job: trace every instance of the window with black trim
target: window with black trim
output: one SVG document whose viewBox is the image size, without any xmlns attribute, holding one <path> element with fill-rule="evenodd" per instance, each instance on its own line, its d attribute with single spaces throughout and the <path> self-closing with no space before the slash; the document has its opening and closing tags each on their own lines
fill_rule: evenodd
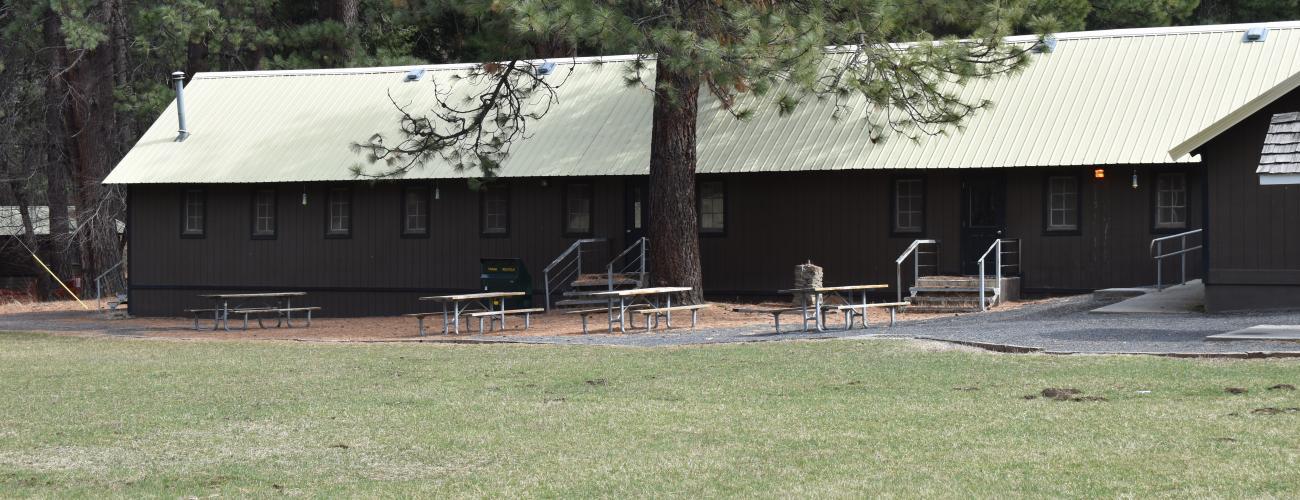
<svg viewBox="0 0 1300 500">
<path fill-rule="evenodd" d="M 720 181 L 700 182 L 698 190 L 699 202 L 699 228 L 701 233 L 723 233 L 726 229 L 726 196 L 724 183 Z"/>
<path fill-rule="evenodd" d="M 1160 229 L 1183 229 L 1187 227 L 1187 182 L 1185 173 L 1161 173 L 1156 176 L 1155 211 L 1155 228 Z"/>
<path fill-rule="evenodd" d="M 206 194 L 203 189 L 195 188 L 184 189 L 181 210 L 181 237 L 204 237 L 206 228 Z"/>
<path fill-rule="evenodd" d="M 892 230 L 896 233 L 921 233 L 924 229 L 924 180 L 917 178 L 895 179 L 893 185 L 894 189 L 893 204 Z"/>
<path fill-rule="evenodd" d="M 510 192 L 508 188 L 500 186 L 493 186 L 482 191 L 481 198 L 481 232 L 485 235 L 503 236 L 509 234 Z"/>
<path fill-rule="evenodd" d="M 253 191 L 252 204 L 252 237 L 256 239 L 265 239 L 274 238 L 276 234 L 276 209 L 276 191 L 272 189 L 257 189 Z"/>
<path fill-rule="evenodd" d="M 402 235 L 407 236 L 428 236 L 430 211 L 429 192 L 428 188 L 424 186 L 407 186 L 403 192 L 402 215 Z"/>
<path fill-rule="evenodd" d="M 593 189 L 591 183 L 568 183 L 565 191 L 564 232 L 570 235 L 588 235 L 592 233 L 593 205 Z"/>
<path fill-rule="evenodd" d="M 327 212 L 326 236 L 337 238 L 350 236 L 352 225 L 352 204 L 351 189 L 344 187 L 329 189 L 326 206 Z"/>
<path fill-rule="evenodd" d="M 1047 181 L 1046 212 L 1045 216 L 1046 220 L 1045 230 L 1049 232 L 1070 232 L 1079 230 L 1079 210 L 1080 206 L 1079 187 L 1079 176 L 1050 176 Z"/>
</svg>

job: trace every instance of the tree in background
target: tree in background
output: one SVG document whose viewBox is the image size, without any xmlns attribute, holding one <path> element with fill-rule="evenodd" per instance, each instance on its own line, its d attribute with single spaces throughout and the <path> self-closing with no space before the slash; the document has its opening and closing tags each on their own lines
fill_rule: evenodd
<svg viewBox="0 0 1300 500">
<path fill-rule="evenodd" d="M 539 76 L 537 63 L 520 58 L 533 47 L 590 47 L 603 54 L 637 54 L 625 67 L 625 84 L 643 88 L 654 96 L 649 171 L 651 221 L 649 257 L 653 284 L 691 286 L 690 302 L 700 302 L 701 278 L 695 191 L 697 115 L 700 91 L 711 93 L 737 119 L 747 119 L 761 100 L 747 98 L 767 96 L 783 115 L 811 98 L 840 102 L 861 96 L 871 107 L 864 115 L 878 138 L 944 133 L 990 103 L 959 98 L 960 85 L 971 79 L 988 78 L 1024 67 L 1035 44 L 1008 45 L 1002 41 L 1018 22 L 1048 23 L 1046 15 L 1026 22 L 1024 10 L 991 3 L 972 4 L 979 20 L 961 42 L 952 36 L 942 39 L 900 23 L 900 12 L 890 3 L 868 0 L 835 0 L 782 2 L 718 0 L 653 3 L 579 0 L 534 0 L 505 4 L 493 1 L 478 3 L 477 14 L 498 13 L 514 21 L 510 30 L 499 46 L 516 48 L 507 60 L 482 64 L 466 73 L 475 95 L 455 103 L 448 98 L 459 93 L 444 88 L 435 109 L 419 114 L 406 110 L 400 140 L 394 145 L 377 135 L 360 147 L 385 168 L 371 174 L 358 167 L 357 175 L 396 176 L 435 156 L 492 178 L 513 143 L 524 137 L 529 120 L 540 120 L 555 102 L 556 82 Z M 892 43 L 900 39 L 915 41 L 906 47 Z"/>
</svg>

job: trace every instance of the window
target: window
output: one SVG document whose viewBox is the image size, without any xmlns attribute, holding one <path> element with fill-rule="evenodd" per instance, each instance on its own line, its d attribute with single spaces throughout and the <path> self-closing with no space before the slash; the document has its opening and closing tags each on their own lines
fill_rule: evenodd
<svg viewBox="0 0 1300 500">
<path fill-rule="evenodd" d="M 924 217 L 924 181 L 920 179 L 895 179 L 894 184 L 894 204 L 892 230 L 896 233 L 923 233 Z"/>
<path fill-rule="evenodd" d="M 405 187 L 402 205 L 402 235 L 407 236 L 427 236 L 429 228 L 429 209 L 430 209 L 428 188 L 420 186 Z"/>
<path fill-rule="evenodd" d="M 725 200 L 725 185 L 719 181 L 711 181 L 699 183 L 699 228 L 702 233 L 712 233 L 717 234 L 725 232 L 726 217 Z"/>
<path fill-rule="evenodd" d="M 252 238 L 257 239 L 267 239 L 274 238 L 276 234 L 276 191 L 272 189 L 258 189 L 254 191 L 252 205 Z"/>
<path fill-rule="evenodd" d="M 183 193 L 182 204 L 181 237 L 199 238 L 205 236 L 206 220 L 206 197 L 203 189 L 186 189 Z"/>
<path fill-rule="evenodd" d="M 592 185 L 588 183 L 571 183 L 566 186 L 564 206 L 564 232 L 569 235 L 589 235 L 592 231 L 592 218 L 593 192 Z"/>
<path fill-rule="evenodd" d="M 1163 173 L 1156 176 L 1155 213 L 1155 228 L 1160 229 L 1183 229 L 1187 227 L 1187 196 L 1186 175 L 1182 173 Z"/>
<path fill-rule="evenodd" d="M 331 188 L 328 193 L 326 206 L 327 212 L 326 237 L 337 238 L 345 238 L 351 236 L 351 191 L 347 188 Z"/>
<path fill-rule="evenodd" d="M 1052 176 L 1048 178 L 1047 199 L 1046 230 L 1050 232 L 1055 231 L 1079 231 L 1079 178 L 1075 176 Z"/>
<path fill-rule="evenodd" d="M 483 235 L 506 236 L 509 232 L 510 193 L 508 188 L 499 187 L 485 188 L 481 195 L 481 231 Z"/>
</svg>

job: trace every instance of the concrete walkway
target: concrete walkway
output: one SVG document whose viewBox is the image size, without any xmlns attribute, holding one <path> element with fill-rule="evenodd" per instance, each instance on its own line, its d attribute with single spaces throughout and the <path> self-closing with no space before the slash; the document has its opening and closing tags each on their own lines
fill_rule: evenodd
<svg viewBox="0 0 1300 500">
<path fill-rule="evenodd" d="M 1205 291 L 1203 283 L 1199 279 L 1190 281 L 1186 284 L 1170 287 L 1160 291 L 1151 288 L 1145 293 L 1119 302 L 1095 309 L 1092 313 L 1119 314 L 1191 314 L 1198 313 L 1204 310 L 1204 301 Z"/>
<path fill-rule="evenodd" d="M 1247 340 L 1280 341 L 1287 341 L 1300 342 L 1300 325 L 1259 325 L 1225 333 L 1207 336 L 1207 340 L 1222 341 Z"/>
</svg>

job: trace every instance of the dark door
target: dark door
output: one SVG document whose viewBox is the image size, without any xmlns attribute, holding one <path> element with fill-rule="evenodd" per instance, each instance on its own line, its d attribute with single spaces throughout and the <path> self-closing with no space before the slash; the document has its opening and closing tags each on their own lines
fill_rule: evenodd
<svg viewBox="0 0 1300 500">
<path fill-rule="evenodd" d="M 626 181 L 625 208 L 625 229 L 622 246 L 615 250 L 616 254 L 634 243 L 640 238 L 647 236 L 648 225 L 649 221 L 648 178 L 635 178 Z"/>
<path fill-rule="evenodd" d="M 1000 173 L 974 173 L 964 175 L 962 181 L 962 208 L 961 241 L 962 268 L 963 274 L 976 275 L 979 271 L 977 262 L 980 257 L 996 239 L 1003 237 L 1005 230 L 1006 193 L 1004 176 Z M 993 273 L 991 262 L 986 264 L 986 272 Z"/>
</svg>

